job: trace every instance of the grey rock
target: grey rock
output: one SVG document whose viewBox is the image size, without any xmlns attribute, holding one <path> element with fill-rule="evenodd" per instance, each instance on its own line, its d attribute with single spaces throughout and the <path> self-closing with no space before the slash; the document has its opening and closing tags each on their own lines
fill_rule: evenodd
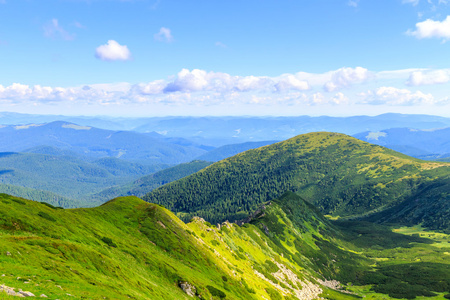
<svg viewBox="0 0 450 300">
<path fill-rule="evenodd" d="M 188 282 L 179 282 L 179 285 L 182 290 L 189 296 L 194 297 L 196 294 L 196 287 L 191 284 Z"/>
</svg>

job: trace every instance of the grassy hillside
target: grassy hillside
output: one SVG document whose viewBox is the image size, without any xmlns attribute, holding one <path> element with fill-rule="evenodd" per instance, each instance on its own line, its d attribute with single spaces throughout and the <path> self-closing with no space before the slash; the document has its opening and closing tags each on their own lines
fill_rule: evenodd
<svg viewBox="0 0 450 300">
<path fill-rule="evenodd" d="M 71 299 L 71 295 L 77 298 L 106 299 L 188 299 L 187 295 L 181 290 L 180 283 L 187 282 L 195 287 L 196 293 L 203 299 L 282 299 L 283 293 L 286 299 L 291 299 L 297 293 L 305 294 L 305 299 L 312 299 L 322 292 L 319 284 L 313 282 L 314 271 L 302 271 L 294 260 L 281 257 L 276 247 L 259 228 L 252 226 L 240 230 L 237 225 L 225 224 L 219 230 L 198 219 L 192 224 L 186 225 L 165 209 L 157 205 L 147 203 L 135 197 L 118 198 L 96 208 L 67 210 L 56 209 L 47 205 L 2 194 L 0 198 L 0 260 L 4 276 L 0 278 L 1 283 L 11 287 L 24 289 L 38 295 L 44 293 L 52 298 Z M 239 246 L 234 254 L 229 250 Z M 283 271 L 272 276 L 280 267 Z M 266 265 L 274 269 L 264 270 Z M 305 264 L 298 257 L 298 263 Z M 290 279 L 284 276 L 289 273 Z"/>
<path fill-rule="evenodd" d="M 191 162 L 180 164 L 170 168 L 168 168 L 140 178 L 131 183 L 125 185 L 108 188 L 98 193 L 91 195 L 90 198 L 94 200 L 104 201 L 110 199 L 121 196 L 128 196 L 133 195 L 139 197 L 141 197 L 148 193 L 154 189 L 163 185 L 177 180 L 194 173 L 206 167 L 212 163 L 209 162 L 196 160 Z"/>
<path fill-rule="evenodd" d="M 215 223 L 228 219 L 232 221 L 244 218 L 262 203 L 278 197 L 286 191 L 294 191 L 316 206 L 324 213 L 334 216 L 347 217 L 367 215 L 394 205 L 416 194 L 431 184 L 436 184 L 450 175 L 450 165 L 445 163 L 424 162 L 382 147 L 370 144 L 342 134 L 321 132 L 302 135 L 282 142 L 245 152 L 216 163 L 192 175 L 154 190 L 143 198 L 147 201 L 162 204 L 179 214 L 185 220 L 197 215 Z"/>
<path fill-rule="evenodd" d="M 309 204 L 293 193 L 286 193 L 280 198 L 265 204 L 242 226 L 226 222 L 217 227 L 195 217 L 191 223 L 185 224 L 169 211 L 158 205 L 147 203 L 135 197 L 117 198 L 95 208 L 64 210 L 40 203 L 0 194 L 0 263 L 2 267 L 0 284 L 56 299 L 191 299 L 180 287 L 187 284 L 200 299 L 261 299 L 282 300 L 323 298 L 328 299 L 357 299 L 363 296 L 374 299 L 395 297 L 400 298 L 426 294 L 433 299 L 442 299 L 450 290 L 448 251 L 447 235 L 432 236 L 441 243 L 437 248 L 434 241 L 419 234 L 410 234 L 409 229 L 398 229 L 406 234 L 395 233 L 386 228 L 364 223 L 331 223 Z M 386 283 L 401 277 L 405 290 L 395 291 Z M 432 274 L 416 281 L 413 290 L 409 289 L 422 271 Z M 349 282 L 354 284 L 336 288 Z"/>
</svg>

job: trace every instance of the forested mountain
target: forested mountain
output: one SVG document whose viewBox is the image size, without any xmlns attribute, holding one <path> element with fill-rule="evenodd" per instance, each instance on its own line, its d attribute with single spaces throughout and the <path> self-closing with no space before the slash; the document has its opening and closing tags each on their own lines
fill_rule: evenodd
<svg viewBox="0 0 450 300">
<path fill-rule="evenodd" d="M 447 248 L 443 244 L 449 236 L 426 233 L 428 238 L 395 233 L 388 228 L 366 223 L 329 221 L 314 207 L 294 193 L 285 193 L 279 198 L 263 204 L 242 226 L 226 222 L 217 227 L 199 218 L 194 218 L 190 224 L 184 224 L 172 213 L 158 205 L 147 203 L 135 197 L 117 198 L 95 208 L 63 210 L 50 205 L 0 194 L 0 263 L 2 267 L 2 289 L 7 288 L 12 294 L 29 292 L 37 296 L 44 295 L 51 299 L 185 299 L 260 299 L 293 300 L 326 299 L 347 300 L 365 298 L 372 299 L 413 298 L 423 295 L 436 300 L 441 299 L 450 292 L 450 277 Z M 0 290 L 0 296 L 15 299 Z"/>
<path fill-rule="evenodd" d="M 245 152 L 216 163 L 192 175 L 161 187 L 146 195 L 144 199 L 150 202 L 159 203 L 176 212 L 185 220 L 197 215 L 215 223 L 225 220 L 238 220 L 246 217 L 262 203 L 278 197 L 286 191 L 293 191 L 318 207 L 323 213 L 341 217 L 359 217 L 369 215 L 395 205 L 424 191 L 427 187 L 445 182 L 450 177 L 450 164 L 421 161 L 380 146 L 370 144 L 342 134 L 322 132 L 302 135 L 282 142 Z"/>
<path fill-rule="evenodd" d="M 71 123 L 57 121 L 52 123 L 3 126 L 0 130 L 0 138 L 2 142 L 0 146 L 0 151 L 23 152 L 30 149 L 45 151 L 51 150 L 42 146 L 56 147 L 64 151 L 70 151 L 91 158 L 113 157 L 131 161 L 149 164 L 155 164 L 159 163 L 174 164 L 190 161 L 210 149 L 183 139 L 166 138 L 158 134 L 148 134 L 126 131 L 115 131 L 100 129 L 88 126 L 82 126 Z"/>
<path fill-rule="evenodd" d="M 81 203 L 85 206 L 97 205 L 102 203 L 93 201 L 89 194 L 95 193 L 112 186 L 121 184 L 125 184 L 136 179 L 167 167 L 166 165 L 143 165 L 122 160 L 115 158 L 105 158 L 89 162 L 77 157 L 48 155 L 31 153 L 0 152 L 0 184 L 15 185 L 13 194 L 19 196 L 24 196 L 33 200 L 42 201 L 43 196 L 35 191 L 32 193 L 24 193 L 24 190 L 19 191 L 19 186 L 42 191 L 48 191 L 61 196 L 60 203 L 65 207 L 80 206 Z M 69 203 L 67 198 L 72 199 L 72 204 Z"/>
<path fill-rule="evenodd" d="M 408 128 L 397 128 L 387 129 L 375 132 L 371 131 L 364 132 L 354 135 L 356 138 L 375 144 L 387 147 L 411 156 L 423 159 L 432 160 L 450 157 L 450 127 L 447 128 L 420 130 Z"/>
<path fill-rule="evenodd" d="M 191 162 L 177 165 L 154 173 L 140 178 L 131 183 L 119 186 L 115 186 L 104 190 L 98 193 L 89 196 L 90 199 L 103 202 L 109 199 L 121 196 L 129 196 L 131 195 L 141 197 L 158 187 L 177 180 L 194 173 L 206 167 L 212 163 L 210 162 L 196 160 Z"/>
<path fill-rule="evenodd" d="M 253 149 L 272 144 L 278 141 L 262 141 L 260 142 L 249 142 L 237 144 L 225 145 L 214 149 L 196 158 L 205 161 L 215 162 L 233 156 L 237 154 L 248 150 Z"/>
</svg>

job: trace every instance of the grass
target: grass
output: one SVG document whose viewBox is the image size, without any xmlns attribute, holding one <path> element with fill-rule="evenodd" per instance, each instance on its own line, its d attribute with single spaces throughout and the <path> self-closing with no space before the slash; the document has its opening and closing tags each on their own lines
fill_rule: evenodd
<svg viewBox="0 0 450 300">
<path fill-rule="evenodd" d="M 316 282 L 314 278 L 339 279 L 352 294 L 348 294 L 322 287 L 321 297 L 328 299 L 391 299 L 404 296 L 384 283 L 392 281 L 407 288 L 406 297 L 432 295 L 426 299 L 443 299 L 448 291 L 449 248 L 444 244 L 450 236 L 413 227 L 392 228 L 365 222 L 329 221 L 309 204 L 293 193 L 289 193 L 269 205 L 248 224 L 241 226 L 225 222 L 219 228 L 197 217 L 186 225 L 172 213 L 161 206 L 147 203 L 135 197 L 123 197 L 112 200 L 99 207 L 82 209 L 63 209 L 6 195 L 0 195 L 0 284 L 29 291 L 36 295 L 45 294 L 54 299 L 189 299 L 179 287 L 179 283 L 186 281 L 195 286 L 199 299 L 294 299 L 307 282 Z M 414 288 L 409 288 L 414 281 Z"/>
</svg>

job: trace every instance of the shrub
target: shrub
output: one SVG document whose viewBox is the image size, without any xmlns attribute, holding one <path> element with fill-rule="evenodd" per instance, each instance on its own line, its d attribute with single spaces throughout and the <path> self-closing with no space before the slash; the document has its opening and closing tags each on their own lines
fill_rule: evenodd
<svg viewBox="0 0 450 300">
<path fill-rule="evenodd" d="M 222 291 L 212 286 L 208 285 L 207 288 L 211 294 L 213 296 L 214 296 L 218 297 L 222 299 L 226 297 L 226 294 Z"/>
<path fill-rule="evenodd" d="M 50 221 L 54 222 L 57 220 L 55 219 L 51 216 L 48 214 L 44 212 L 41 211 L 37 214 L 41 217 Z"/>
<path fill-rule="evenodd" d="M 111 240 L 113 239 L 106 237 L 101 238 L 102 241 L 108 245 L 115 248 L 118 246 Z"/>
</svg>

